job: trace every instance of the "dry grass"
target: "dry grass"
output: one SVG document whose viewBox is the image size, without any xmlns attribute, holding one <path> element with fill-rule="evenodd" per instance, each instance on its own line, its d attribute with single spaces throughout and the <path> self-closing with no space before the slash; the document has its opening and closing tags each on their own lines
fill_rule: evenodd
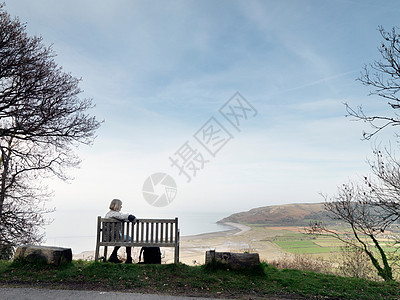
<svg viewBox="0 0 400 300">
<path fill-rule="evenodd" d="M 354 249 L 347 247 L 342 247 L 340 252 L 337 256 L 326 259 L 305 254 L 287 254 L 277 259 L 268 262 L 268 264 L 275 267 L 280 270 L 285 269 L 296 269 L 304 271 L 311 271 L 321 273 L 337 275 L 355 278 L 361 278 L 374 281 L 382 281 L 382 278 L 378 276 L 377 272 L 367 255 L 361 249 Z M 394 271 L 394 277 L 398 279 L 400 275 L 397 268 L 392 271 Z"/>
<path fill-rule="evenodd" d="M 284 256 L 267 263 L 281 270 L 284 269 L 296 269 L 304 271 L 311 271 L 320 273 L 331 274 L 333 273 L 334 265 L 333 263 L 320 257 L 316 258 L 309 255 L 301 254 L 285 254 Z"/>
<path fill-rule="evenodd" d="M 341 253 L 337 256 L 338 266 L 335 274 L 348 277 L 361 278 L 377 281 L 381 281 L 383 279 L 377 275 L 377 272 L 366 253 L 360 249 L 354 248 L 347 246 L 341 248 Z"/>
</svg>

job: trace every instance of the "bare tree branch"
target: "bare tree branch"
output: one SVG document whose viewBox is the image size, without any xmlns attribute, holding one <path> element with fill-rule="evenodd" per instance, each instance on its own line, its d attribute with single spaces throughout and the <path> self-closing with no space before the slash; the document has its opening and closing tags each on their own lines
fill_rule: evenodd
<svg viewBox="0 0 400 300">
<path fill-rule="evenodd" d="M 43 45 L 41 37 L 27 35 L 25 25 L 16 18 L 12 18 L 4 9 L 4 5 L 0 5 L 0 198 L 0 244 L 15 245 L 24 242 L 40 242 L 42 238 L 38 232 L 38 228 L 46 223 L 43 214 L 50 212 L 41 205 L 51 197 L 46 187 L 41 184 L 39 179 L 54 176 L 66 181 L 69 177 L 65 170 L 79 165 L 80 160 L 74 153 L 74 148 L 80 144 L 90 145 L 95 137 L 95 131 L 101 124 L 87 112 L 93 107 L 91 99 L 83 99 L 79 97 L 82 92 L 78 85 L 81 80 L 65 72 L 53 61 L 56 55 L 52 49 Z"/>
<path fill-rule="evenodd" d="M 376 95 L 388 101 L 387 103 L 391 108 L 396 110 L 400 108 L 400 99 L 398 93 L 400 89 L 400 37 L 397 32 L 397 28 L 393 27 L 391 31 L 385 31 L 383 27 L 379 25 L 378 30 L 383 40 L 378 49 L 382 59 L 364 66 L 360 76 L 357 80 L 361 82 L 362 84 L 371 88 L 369 95 Z M 400 117 L 395 113 L 391 116 L 374 115 L 370 116 L 365 114 L 361 105 L 356 109 L 351 108 L 348 104 L 345 104 L 348 115 L 352 117 L 356 120 L 364 121 L 370 124 L 372 131 L 363 133 L 363 138 L 367 140 L 387 127 L 400 125 Z"/>
</svg>

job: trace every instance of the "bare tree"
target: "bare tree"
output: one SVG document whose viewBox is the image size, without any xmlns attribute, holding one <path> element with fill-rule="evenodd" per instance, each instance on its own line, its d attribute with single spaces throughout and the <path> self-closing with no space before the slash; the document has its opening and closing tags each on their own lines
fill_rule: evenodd
<svg viewBox="0 0 400 300">
<path fill-rule="evenodd" d="M 396 252 L 388 252 L 385 244 L 390 243 L 391 248 L 399 249 L 399 243 L 400 237 L 392 232 L 398 224 L 400 217 L 400 166 L 395 157 L 387 150 L 382 151 L 374 150 L 375 159 L 369 163 L 372 170 L 372 174 L 363 178 L 363 182 L 359 183 L 351 182 L 340 186 L 336 195 L 330 198 L 325 195 L 325 208 L 333 218 L 342 222 L 343 226 L 338 230 L 329 229 L 327 226 L 320 222 L 313 223 L 308 229 L 308 233 L 327 234 L 336 238 L 345 243 L 362 251 L 367 255 L 380 276 L 385 280 L 393 280 L 392 268 Z M 383 237 L 387 242 L 382 242 Z"/>
<path fill-rule="evenodd" d="M 388 101 L 388 105 L 395 110 L 400 109 L 400 99 L 398 93 L 400 89 L 400 36 L 397 32 L 394 26 L 391 31 L 385 31 L 381 25 L 378 29 L 384 41 L 377 47 L 382 59 L 369 65 L 365 65 L 360 77 L 358 79 L 361 83 L 372 88 L 369 95 L 376 95 Z M 364 132 L 363 137 L 368 140 L 377 133 L 387 127 L 400 125 L 400 120 L 399 116 L 395 111 L 392 115 L 380 116 L 371 116 L 364 113 L 362 106 L 357 107 L 357 109 L 352 108 L 347 104 L 345 104 L 348 115 L 353 117 L 357 120 L 367 121 L 372 126 L 372 132 Z"/>
<path fill-rule="evenodd" d="M 92 144 L 95 131 L 100 124 L 95 118 L 90 116 L 87 111 L 93 107 L 90 99 L 81 99 L 79 96 L 82 92 L 78 85 L 80 80 L 65 72 L 54 61 L 55 54 L 51 48 L 43 45 L 41 37 L 27 35 L 26 26 L 16 18 L 12 18 L 4 9 L 4 5 L 0 5 L 0 245 L 14 245 L 25 242 L 40 242 L 42 238 L 38 233 L 38 229 L 44 222 L 43 213 L 49 212 L 42 204 L 52 196 L 41 182 L 44 177 L 55 176 L 64 180 L 68 179 L 67 169 L 78 165 L 80 160 L 74 153 L 74 148 L 80 144 Z"/>
<path fill-rule="evenodd" d="M 387 150 L 382 151 L 378 149 L 374 151 L 375 159 L 369 163 L 373 173 L 369 176 L 364 177 L 364 182 L 350 182 L 339 187 L 336 195 L 330 198 L 325 196 L 325 208 L 336 219 L 341 221 L 348 229 L 337 231 L 328 228 L 318 221 L 309 228 L 309 233 L 320 233 L 332 235 L 343 242 L 362 251 L 367 255 L 380 276 L 387 281 L 393 280 L 392 267 L 393 260 L 388 259 L 394 257 L 395 253 L 388 252 L 380 237 L 384 236 L 386 240 L 391 240 L 393 248 L 398 249 L 399 238 L 387 230 L 399 223 L 400 215 L 400 165 L 394 156 Z M 400 106 L 400 98 L 398 94 L 400 87 L 400 37 L 395 27 L 390 31 L 386 31 L 381 26 L 377 28 L 384 40 L 378 49 L 382 59 L 365 66 L 358 80 L 363 84 L 371 88 L 370 95 L 376 95 L 386 100 L 390 108 L 394 110 L 392 114 L 382 115 L 366 115 L 361 105 L 356 109 L 351 108 L 348 104 L 345 104 L 348 115 L 360 120 L 367 122 L 371 125 L 372 129 L 371 133 L 363 132 L 363 138 L 368 139 L 387 127 L 400 125 L 400 118 L 396 111 Z"/>
</svg>

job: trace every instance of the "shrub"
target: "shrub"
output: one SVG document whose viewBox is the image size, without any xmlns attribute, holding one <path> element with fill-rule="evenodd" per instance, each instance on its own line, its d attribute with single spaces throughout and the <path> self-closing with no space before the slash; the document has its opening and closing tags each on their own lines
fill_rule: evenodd
<svg viewBox="0 0 400 300">
<path fill-rule="evenodd" d="M 0 260 L 10 260 L 13 258 L 14 252 L 14 247 L 9 243 L 0 243 Z"/>
<path fill-rule="evenodd" d="M 382 280 L 378 275 L 376 269 L 375 269 L 366 253 L 361 249 L 347 245 L 342 247 L 339 255 L 338 256 L 338 266 L 336 274 L 343 276 L 349 277 L 362 278 L 370 280 L 378 281 Z"/>
</svg>

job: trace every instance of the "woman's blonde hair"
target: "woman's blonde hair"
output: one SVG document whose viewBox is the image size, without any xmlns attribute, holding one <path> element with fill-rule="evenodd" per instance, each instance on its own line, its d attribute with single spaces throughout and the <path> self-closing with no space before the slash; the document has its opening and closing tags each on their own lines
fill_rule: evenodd
<svg viewBox="0 0 400 300">
<path fill-rule="evenodd" d="M 122 202 L 121 200 L 117 199 L 113 199 L 110 204 L 109 209 L 115 211 L 119 211 L 121 210 Z"/>
</svg>

